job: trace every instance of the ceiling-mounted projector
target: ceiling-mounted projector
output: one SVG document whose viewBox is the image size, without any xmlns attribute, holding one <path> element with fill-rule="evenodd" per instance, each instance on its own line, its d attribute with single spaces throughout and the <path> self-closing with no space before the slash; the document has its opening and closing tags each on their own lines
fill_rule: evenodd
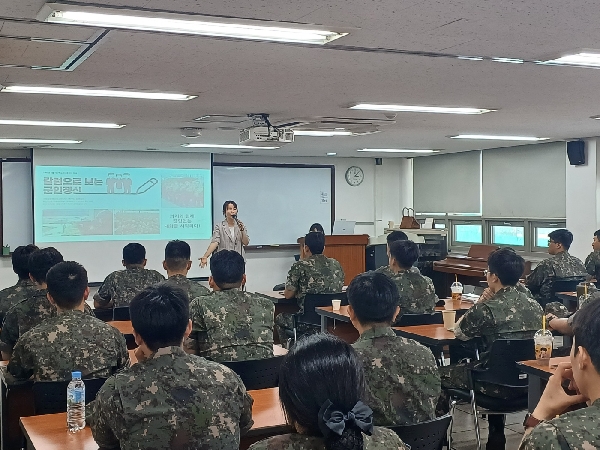
<svg viewBox="0 0 600 450">
<path fill-rule="evenodd" d="M 252 144 L 254 146 L 269 146 L 275 143 L 280 144 L 285 144 L 294 142 L 294 136 L 292 128 L 276 128 L 272 126 L 255 126 L 240 130 L 239 144 L 246 145 Z"/>
</svg>

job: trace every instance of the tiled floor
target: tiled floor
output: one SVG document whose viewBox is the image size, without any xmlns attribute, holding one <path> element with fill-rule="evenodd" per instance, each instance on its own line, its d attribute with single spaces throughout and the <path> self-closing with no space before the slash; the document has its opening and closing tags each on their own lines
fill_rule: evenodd
<svg viewBox="0 0 600 450">
<path fill-rule="evenodd" d="M 453 450 L 477 450 L 473 420 L 470 405 L 466 404 L 459 404 L 456 408 L 453 427 Z M 506 450 L 517 450 L 521 441 L 523 434 L 523 429 L 522 424 L 526 411 L 523 411 L 518 413 L 508 414 L 506 418 L 505 432 L 506 440 Z M 482 446 L 482 450 L 485 450 L 485 443 L 487 442 L 488 426 L 487 420 L 480 418 L 480 423 Z"/>
</svg>

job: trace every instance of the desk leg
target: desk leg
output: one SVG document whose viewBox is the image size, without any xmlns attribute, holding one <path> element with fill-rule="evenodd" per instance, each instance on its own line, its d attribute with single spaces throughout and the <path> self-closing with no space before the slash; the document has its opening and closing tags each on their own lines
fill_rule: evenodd
<svg viewBox="0 0 600 450">
<path fill-rule="evenodd" d="M 321 332 L 323 332 L 323 333 L 327 332 L 327 317 L 323 315 L 321 315 Z"/>
<path fill-rule="evenodd" d="M 540 377 L 532 374 L 528 374 L 528 412 L 532 413 L 540 400 L 543 389 L 542 385 L 542 381 Z"/>
</svg>

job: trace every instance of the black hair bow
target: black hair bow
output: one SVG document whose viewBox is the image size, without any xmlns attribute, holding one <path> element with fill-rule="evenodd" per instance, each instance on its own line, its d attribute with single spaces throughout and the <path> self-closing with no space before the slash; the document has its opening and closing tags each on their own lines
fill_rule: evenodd
<svg viewBox="0 0 600 450">
<path fill-rule="evenodd" d="M 328 398 L 322 406 L 318 414 L 318 424 L 321 431 L 326 438 L 333 432 L 341 436 L 347 424 L 355 425 L 364 433 L 371 435 L 373 428 L 373 411 L 360 400 L 354 406 L 351 411 L 345 414 L 340 411 L 333 408 L 333 404 Z"/>
</svg>

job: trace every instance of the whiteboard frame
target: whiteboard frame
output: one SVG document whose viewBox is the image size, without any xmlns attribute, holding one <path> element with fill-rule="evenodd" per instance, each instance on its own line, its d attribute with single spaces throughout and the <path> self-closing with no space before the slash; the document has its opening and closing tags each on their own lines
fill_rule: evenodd
<svg viewBox="0 0 600 450">
<path fill-rule="evenodd" d="M 213 162 L 213 167 L 217 166 L 226 167 L 249 167 L 272 168 L 304 168 L 311 169 L 330 168 L 331 184 L 331 222 L 329 225 L 329 234 L 331 234 L 333 230 L 333 225 L 335 221 L 335 165 L 323 164 L 309 164 L 261 163 Z M 268 245 L 250 245 L 244 248 L 247 250 L 264 249 L 272 248 L 282 250 L 280 249 L 296 248 L 298 244 L 296 243 L 284 244 L 278 244 L 275 248 Z M 212 193 L 213 197 L 212 204 L 214 210 L 215 200 L 214 196 L 215 192 L 213 188 Z M 214 173 L 210 180 L 214 183 Z"/>
</svg>

